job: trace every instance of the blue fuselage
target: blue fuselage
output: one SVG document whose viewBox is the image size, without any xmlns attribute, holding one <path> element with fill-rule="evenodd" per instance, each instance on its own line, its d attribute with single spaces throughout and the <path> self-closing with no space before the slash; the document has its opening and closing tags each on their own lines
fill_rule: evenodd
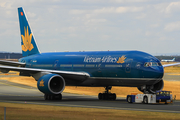
<svg viewBox="0 0 180 120">
<path fill-rule="evenodd" d="M 31 68 L 38 68 L 43 69 L 71 71 L 86 72 L 91 76 L 89 77 L 95 77 L 126 78 L 162 78 L 164 73 L 163 68 L 159 60 L 153 56 L 149 54 L 143 52 L 137 51 L 100 51 L 98 52 L 71 52 L 49 53 L 45 53 L 33 55 L 26 57 L 22 58 L 18 61 L 22 62 L 26 62 L 26 67 Z M 147 65 L 147 64 L 151 64 L 152 65 Z"/>
</svg>

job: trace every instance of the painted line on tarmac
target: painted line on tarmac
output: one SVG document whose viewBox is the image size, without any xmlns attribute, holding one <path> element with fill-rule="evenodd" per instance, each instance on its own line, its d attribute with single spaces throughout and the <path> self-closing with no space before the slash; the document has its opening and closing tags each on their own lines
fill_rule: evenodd
<svg viewBox="0 0 180 120">
<path fill-rule="evenodd" d="M 29 89 L 27 90 L 37 91 L 37 90 L 29 88 L 22 87 L 18 86 L 5 83 L 1 82 L 0 83 L 1 84 L 5 84 L 3 85 L 11 86 L 23 89 Z"/>
<path fill-rule="evenodd" d="M 158 112 L 173 113 L 180 113 L 180 111 L 175 111 L 161 110 L 146 109 L 142 109 L 128 108 L 124 108 L 110 107 L 96 106 L 79 105 L 74 105 L 64 104 L 60 104 L 48 103 L 50 104 L 46 103 L 31 102 L 25 102 L 27 101 L 22 102 L 16 101 L 6 101 L 0 100 L 0 102 L 13 103 L 28 104 L 44 105 L 55 106 L 59 106 L 72 107 L 87 108 L 91 108 L 106 109 L 110 109 L 123 110 L 138 111 L 145 111 L 154 112 Z"/>
<path fill-rule="evenodd" d="M 24 95 L 19 95 L 7 94 L 0 93 L 0 95 L 13 96 L 22 96 Z"/>
<path fill-rule="evenodd" d="M 0 93 L 0 95 L 11 96 L 15 96 L 28 97 L 25 95 L 20 95 L 8 94 Z M 40 98 L 44 98 L 41 96 L 35 96 L 31 95 L 33 96 L 27 96 L 29 97 Z"/>
</svg>

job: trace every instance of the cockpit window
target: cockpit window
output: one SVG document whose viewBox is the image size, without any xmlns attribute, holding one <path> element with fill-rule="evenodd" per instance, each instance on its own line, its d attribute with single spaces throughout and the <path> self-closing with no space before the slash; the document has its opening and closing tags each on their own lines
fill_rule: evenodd
<svg viewBox="0 0 180 120">
<path fill-rule="evenodd" d="M 155 62 L 147 62 L 143 65 L 146 67 L 155 66 L 162 66 L 161 63 Z"/>
<path fill-rule="evenodd" d="M 152 62 L 152 66 L 158 66 L 158 63 L 156 62 Z"/>
<path fill-rule="evenodd" d="M 162 66 L 163 65 L 159 62 L 158 61 L 158 66 Z"/>
</svg>

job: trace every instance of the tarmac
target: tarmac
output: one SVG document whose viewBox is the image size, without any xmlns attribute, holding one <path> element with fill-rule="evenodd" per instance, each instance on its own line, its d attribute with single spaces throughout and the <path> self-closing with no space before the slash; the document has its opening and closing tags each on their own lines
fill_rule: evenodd
<svg viewBox="0 0 180 120">
<path fill-rule="evenodd" d="M 126 98 L 119 98 L 118 96 L 117 100 L 113 101 L 109 100 L 98 100 L 98 96 L 78 95 L 79 94 L 62 93 L 63 97 L 61 101 L 55 100 L 52 101 L 48 100 L 44 100 L 44 94 L 40 92 L 37 88 L 24 85 L 11 82 L 4 80 L 0 80 L 0 102 L 14 103 L 27 104 L 47 105 L 54 106 L 63 106 L 72 107 L 91 108 L 110 109 L 126 110 L 143 111 L 161 112 L 176 113 L 180 113 L 180 101 L 175 101 L 171 104 L 144 104 L 140 103 L 136 104 L 136 103 L 131 104 L 126 102 Z"/>
</svg>

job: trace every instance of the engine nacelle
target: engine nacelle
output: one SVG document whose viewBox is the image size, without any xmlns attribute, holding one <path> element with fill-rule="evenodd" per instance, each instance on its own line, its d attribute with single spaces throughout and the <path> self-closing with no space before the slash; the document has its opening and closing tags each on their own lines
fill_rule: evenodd
<svg viewBox="0 0 180 120">
<path fill-rule="evenodd" d="M 40 78 L 39 79 L 37 83 L 37 86 L 39 90 L 45 94 L 58 94 L 62 93 L 65 87 L 65 81 L 63 77 L 59 75 L 55 74 L 47 74 L 45 75 L 44 75 Z"/>
<path fill-rule="evenodd" d="M 159 91 L 163 89 L 164 85 L 164 84 L 163 80 L 161 80 L 155 84 L 150 86 L 145 86 L 147 87 L 143 89 L 140 87 L 138 87 L 138 90 L 144 93 L 153 93 L 153 94 L 157 92 L 155 91 Z"/>
</svg>

